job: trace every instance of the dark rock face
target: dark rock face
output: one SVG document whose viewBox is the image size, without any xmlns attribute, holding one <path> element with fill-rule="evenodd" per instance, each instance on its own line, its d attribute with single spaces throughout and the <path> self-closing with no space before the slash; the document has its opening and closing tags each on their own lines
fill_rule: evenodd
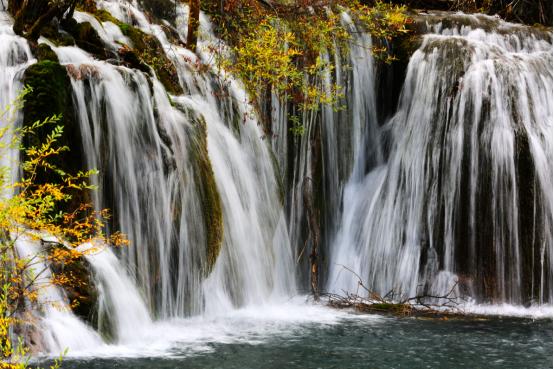
<svg viewBox="0 0 554 369">
<path fill-rule="evenodd" d="M 172 1 L 168 0 L 141 0 L 140 2 L 144 9 L 154 16 L 160 20 L 165 20 L 171 23 L 175 23 L 176 14 L 175 5 Z"/>
<path fill-rule="evenodd" d="M 90 265 L 83 255 L 74 260 L 69 263 L 53 262 L 50 265 L 52 273 L 56 275 L 62 275 L 67 277 L 70 282 L 62 286 L 69 301 L 71 307 L 74 313 L 93 327 L 97 328 L 98 324 L 98 320 L 96 315 L 98 300 L 98 290 L 94 281 L 92 269 Z M 56 244 L 47 244 L 46 248 L 50 253 L 63 246 Z"/>
<path fill-rule="evenodd" d="M 71 149 L 62 153 L 52 159 L 52 163 L 67 173 L 76 173 L 84 169 L 84 156 L 81 145 L 75 143 L 81 142 L 81 133 L 75 117 L 73 106 L 70 81 L 65 67 L 61 66 L 58 62 L 50 59 L 55 59 L 55 54 L 46 46 L 40 46 L 37 53 L 41 61 L 29 67 L 25 72 L 23 80 L 24 84 L 32 89 L 25 99 L 23 110 L 24 119 L 23 123 L 26 127 L 37 121 L 41 121 L 54 116 L 60 116 L 59 121 L 55 124 L 63 127 L 63 134 L 58 142 L 58 146 L 66 146 Z M 39 145 L 52 130 L 53 125 L 46 125 L 38 129 L 35 135 L 27 135 L 23 142 L 26 147 Z M 80 204 L 90 202 L 89 194 L 75 192 L 71 200 L 60 210 L 71 211 L 78 208 Z M 50 172 L 43 172 L 38 175 L 37 179 L 38 183 L 55 183 L 59 182 L 59 177 Z"/>
<path fill-rule="evenodd" d="M 64 135 L 60 144 L 72 147 L 74 142 L 80 139 L 80 134 L 78 126 L 75 122 L 71 93 L 70 81 L 65 68 L 53 60 L 55 56 L 48 47 L 39 47 L 39 55 L 43 60 L 29 67 L 25 72 L 23 83 L 33 89 L 26 98 L 23 110 L 24 114 L 24 125 L 30 125 L 37 121 L 41 121 L 55 115 L 62 115 L 59 122 L 64 128 Z M 58 158 L 60 167 L 70 170 L 80 170 L 82 166 L 82 154 L 77 150 L 67 154 L 63 154 Z M 26 145 L 37 145 L 44 134 L 52 128 L 47 126 L 34 137 L 26 137 Z"/>
<path fill-rule="evenodd" d="M 73 36 L 76 45 L 101 59 L 106 59 L 114 56 L 112 52 L 108 50 L 94 28 L 89 22 L 78 23 L 72 19 L 64 24 L 64 28 Z"/>
<path fill-rule="evenodd" d="M 144 68 L 141 64 L 146 64 L 153 68 L 158 78 L 170 93 L 178 95 L 183 93 L 182 88 L 179 83 L 177 72 L 173 63 L 166 57 L 162 46 L 154 36 L 146 34 L 137 28 L 127 24 L 120 23 L 119 26 L 124 35 L 128 37 L 133 44 L 133 50 L 128 52 L 136 55 L 127 55 L 126 60 L 131 61 L 140 61 L 141 65 L 135 65 L 139 69 Z"/>
</svg>

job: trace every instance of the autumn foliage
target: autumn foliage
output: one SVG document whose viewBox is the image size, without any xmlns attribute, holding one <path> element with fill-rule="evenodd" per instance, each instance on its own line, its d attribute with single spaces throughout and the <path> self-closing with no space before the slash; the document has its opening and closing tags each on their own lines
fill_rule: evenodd
<svg viewBox="0 0 554 369">
<path fill-rule="evenodd" d="M 55 116 L 26 127 L 16 127 L 11 123 L 13 114 L 19 107 L 19 101 L 0 115 L 0 121 L 4 124 L 0 131 L 0 157 L 6 159 L 0 173 L 0 368 L 27 368 L 26 359 L 28 352 L 26 338 L 18 335 L 20 323 L 33 324 L 44 304 L 57 304 L 56 300 L 45 302 L 39 298 L 42 291 L 53 286 L 64 288 L 82 283 L 72 272 L 64 272 L 72 268 L 62 268 L 56 272 L 50 271 L 50 266 L 62 264 L 66 267 L 74 263 L 81 262 L 87 253 L 97 252 L 106 245 L 125 245 L 128 241 L 119 233 L 106 238 L 103 232 L 108 213 L 104 210 L 97 211 L 89 204 L 83 204 L 70 211 L 61 210 L 77 194 L 95 189 L 88 180 L 96 171 L 79 172 L 74 174 L 67 173 L 52 163 L 53 159 L 68 148 L 57 143 L 63 134 L 63 127 L 56 124 L 61 117 Z M 22 147 L 23 138 L 28 135 L 35 135 L 38 129 L 50 127 L 49 132 L 38 146 Z M 20 241 L 35 242 L 43 247 L 29 256 L 21 251 L 18 245 Z M 71 308 L 79 304 L 77 299 L 59 304 Z M 78 247 L 86 243 L 94 246 L 85 249 Z M 14 180 L 14 167 L 17 171 L 18 180 Z M 50 180 L 38 180 L 39 175 Z M 19 163 L 19 152 L 24 159 Z"/>
</svg>

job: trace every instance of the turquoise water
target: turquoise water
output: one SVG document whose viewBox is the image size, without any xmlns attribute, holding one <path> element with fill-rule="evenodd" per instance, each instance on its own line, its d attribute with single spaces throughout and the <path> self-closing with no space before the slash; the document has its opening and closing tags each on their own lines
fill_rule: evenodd
<svg viewBox="0 0 554 369">
<path fill-rule="evenodd" d="M 325 315 L 319 323 L 316 316 L 289 320 L 286 316 L 275 320 L 272 316 L 264 320 L 262 312 L 250 318 L 246 314 L 221 321 L 192 321 L 176 322 L 159 329 L 156 335 L 140 349 L 129 351 L 125 349 L 106 350 L 85 358 L 67 358 L 62 368 L 69 369 L 97 369 L 118 368 L 122 369 L 233 368 L 239 369 L 258 368 L 342 368 L 515 368 L 552 368 L 552 319 L 501 318 L 495 317 L 477 320 L 436 320 L 343 314 L 335 318 Z M 161 351 L 156 351 L 165 331 L 169 344 Z"/>
</svg>

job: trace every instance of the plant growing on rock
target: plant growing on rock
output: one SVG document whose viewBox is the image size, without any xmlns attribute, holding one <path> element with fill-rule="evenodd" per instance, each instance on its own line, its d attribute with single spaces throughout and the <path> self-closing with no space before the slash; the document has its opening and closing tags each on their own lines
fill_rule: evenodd
<svg viewBox="0 0 554 369">
<path fill-rule="evenodd" d="M 53 158 L 68 150 L 67 146 L 61 146 L 58 142 L 64 130 L 58 123 L 60 117 L 56 116 L 22 127 L 14 127 L 9 116 L 13 108 L 20 108 L 21 98 L 17 103 L 0 115 L 0 121 L 5 123 L 0 130 L 0 158 L 15 158 L 18 152 L 23 152 L 24 158 L 17 168 L 22 172 L 19 180 L 12 180 L 12 163 L 5 163 L 0 171 L 0 368 L 27 368 L 26 356 L 32 349 L 27 338 L 22 332 L 32 330 L 38 322 L 40 312 L 48 303 L 57 308 L 61 301 L 46 301 L 40 297 L 47 288 L 77 288 L 83 283 L 75 271 L 78 265 L 84 263 L 84 256 L 89 253 L 97 252 L 105 245 L 123 245 L 128 242 L 120 233 L 108 237 L 103 234 L 104 222 L 108 215 L 107 211 L 93 211 L 91 204 L 83 204 L 69 212 L 61 210 L 76 194 L 94 189 L 88 180 L 96 171 L 79 172 L 75 174 L 66 173 L 53 162 Z M 51 127 L 50 131 L 37 145 L 22 147 L 23 137 L 35 135 L 38 130 Z M 75 308 L 88 297 L 76 294 L 72 300 L 61 305 Z M 21 246 L 22 242 L 33 243 L 41 246 L 30 251 Z M 94 246 L 84 249 L 78 247 L 86 243 Z M 36 180 L 39 176 L 48 180 Z M 87 268 L 82 264 L 78 268 Z M 52 367 L 59 367 L 59 362 Z"/>
</svg>

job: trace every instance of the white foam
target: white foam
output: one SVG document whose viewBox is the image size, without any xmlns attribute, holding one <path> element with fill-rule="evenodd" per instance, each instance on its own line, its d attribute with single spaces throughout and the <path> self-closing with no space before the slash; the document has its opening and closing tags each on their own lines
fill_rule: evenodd
<svg viewBox="0 0 554 369">
<path fill-rule="evenodd" d="M 305 297 L 298 297 L 280 304 L 251 306 L 229 312 L 224 315 L 208 317 L 200 316 L 184 319 L 179 318 L 160 321 L 152 324 L 147 332 L 137 327 L 137 338 L 130 344 L 104 345 L 81 350 L 70 350 L 67 356 L 71 358 L 112 357 L 125 357 L 129 358 L 144 357 L 183 357 L 213 351 L 213 344 L 223 344 L 242 343 L 255 345 L 263 343 L 275 337 L 284 337 L 292 339 L 297 336 L 305 334 L 306 329 L 340 324 L 348 320 L 363 320 L 369 322 L 381 322 L 386 318 L 376 315 L 363 315 L 353 314 L 347 311 L 337 310 L 320 305 L 305 303 Z"/>
<path fill-rule="evenodd" d="M 480 304 L 468 304 L 463 309 L 466 313 L 482 315 L 501 316 L 505 316 L 525 318 L 540 319 L 553 318 L 553 305 L 533 305 L 529 307 L 519 306 L 507 304 L 486 305 Z"/>
</svg>

